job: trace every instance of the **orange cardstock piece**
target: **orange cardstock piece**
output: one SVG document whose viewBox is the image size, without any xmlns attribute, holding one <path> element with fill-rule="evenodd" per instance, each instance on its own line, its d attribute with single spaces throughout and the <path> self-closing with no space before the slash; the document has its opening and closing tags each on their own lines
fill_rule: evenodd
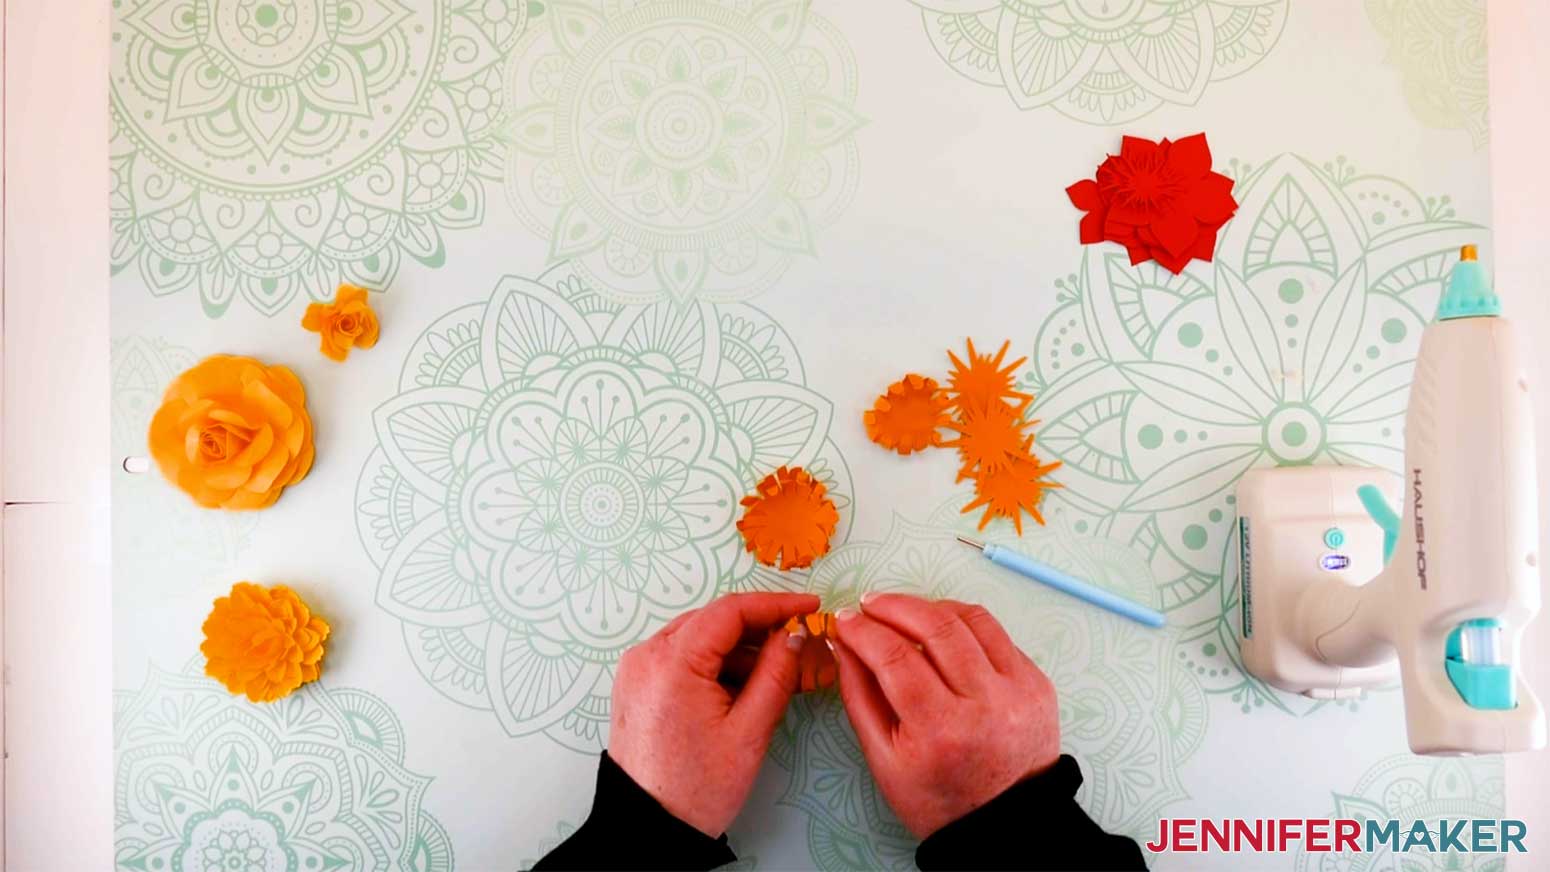
<svg viewBox="0 0 1550 872">
<path fill-rule="evenodd" d="M 1024 420 L 1022 416 L 1025 405 L 1014 408 L 998 399 L 979 411 L 960 410 L 956 419 L 947 426 L 959 434 L 957 439 L 943 443 L 944 447 L 956 447 L 963 463 L 958 480 L 996 472 L 1006 468 L 1012 461 L 1024 455 L 1024 447 L 1028 439 L 1025 430 L 1035 422 Z"/>
<path fill-rule="evenodd" d="M 783 466 L 760 482 L 755 495 L 745 497 L 741 502 L 746 511 L 736 525 L 745 541 L 747 551 L 754 554 L 758 562 L 785 570 L 810 567 L 815 559 L 827 553 L 831 538 L 838 524 L 838 514 L 834 503 L 826 497 L 826 486 L 801 468 Z"/>
<path fill-rule="evenodd" d="M 1026 403 L 1032 400 L 1032 395 L 1014 389 L 1016 369 L 1026 361 L 1026 357 L 1019 358 L 1009 364 L 1002 365 L 1010 344 L 1009 340 L 1004 342 L 994 357 L 977 353 L 972 340 L 967 340 L 967 363 L 949 350 L 948 355 L 953 365 L 952 371 L 949 375 L 947 392 L 953 408 L 970 413 L 983 411 L 996 402 L 1019 401 Z"/>
<path fill-rule="evenodd" d="M 246 581 L 236 583 L 227 596 L 217 598 L 202 628 L 205 639 L 199 648 L 206 658 L 206 674 L 222 683 L 231 693 L 244 695 L 252 702 L 269 702 L 282 698 L 307 682 L 318 679 L 330 626 L 311 611 L 291 589 L 282 585 L 266 588 Z"/>
<path fill-rule="evenodd" d="M 1041 526 L 1046 523 L 1038 507 L 1045 489 L 1062 486 L 1056 483 L 1045 481 L 1042 477 L 1062 465 L 1058 461 L 1042 465 L 1030 451 L 1032 440 L 1031 436 L 1023 448 L 1023 455 L 1014 459 L 1002 469 L 981 474 L 976 481 L 976 498 L 962 509 L 962 513 L 968 513 L 981 506 L 987 508 L 978 525 L 982 531 L 995 516 L 1012 520 L 1019 535 L 1022 534 L 1021 515 L 1026 510 Z"/>
<path fill-rule="evenodd" d="M 368 291 L 364 288 L 342 283 L 337 289 L 334 302 L 330 304 L 316 302 L 309 304 L 301 323 L 304 329 L 321 334 L 320 351 L 334 361 L 345 361 L 352 347 L 367 349 L 376 344 L 380 330 L 377 316 L 368 301 Z"/>
<path fill-rule="evenodd" d="M 880 446 L 906 455 L 941 443 L 940 428 L 950 424 L 951 419 L 947 413 L 948 399 L 934 379 L 911 373 L 890 385 L 885 393 L 877 397 L 872 408 L 864 413 L 863 418 L 868 438 Z"/>
<path fill-rule="evenodd" d="M 249 357 L 214 355 L 179 375 L 166 390 L 162 404 L 152 418 L 147 437 L 149 451 L 165 477 L 204 507 L 244 510 L 265 508 L 277 500 L 284 489 L 306 477 L 314 458 L 313 431 L 303 386 L 289 367 L 268 365 Z"/>
<path fill-rule="evenodd" d="M 837 679 L 837 666 L 832 651 L 824 641 L 839 638 L 837 623 L 833 613 L 817 612 L 792 618 L 784 625 L 788 633 L 806 632 L 806 637 L 799 653 L 799 691 L 806 692 L 824 689 L 834 685 Z"/>
</svg>

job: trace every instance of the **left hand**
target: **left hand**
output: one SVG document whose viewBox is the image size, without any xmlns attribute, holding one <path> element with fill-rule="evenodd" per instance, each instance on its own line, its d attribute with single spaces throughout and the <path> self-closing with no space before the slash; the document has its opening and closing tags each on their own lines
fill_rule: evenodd
<svg viewBox="0 0 1550 872">
<path fill-rule="evenodd" d="M 819 597 L 805 594 L 751 593 L 724 596 L 701 608 L 678 616 L 655 635 L 627 651 L 618 663 L 613 690 L 609 756 L 672 814 L 713 838 L 720 836 L 739 813 L 753 785 L 774 732 L 795 689 L 802 636 L 788 635 L 781 627 L 790 617 L 818 610 Z M 760 647 L 751 669 L 735 694 L 721 680 L 748 667 L 739 663 L 739 648 L 751 641 Z"/>
</svg>

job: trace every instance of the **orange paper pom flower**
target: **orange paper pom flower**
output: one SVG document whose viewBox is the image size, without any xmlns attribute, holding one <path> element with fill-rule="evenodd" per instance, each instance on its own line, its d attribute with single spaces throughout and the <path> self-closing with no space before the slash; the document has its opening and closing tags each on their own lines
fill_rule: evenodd
<svg viewBox="0 0 1550 872">
<path fill-rule="evenodd" d="M 801 468 L 783 466 L 760 482 L 755 495 L 746 497 L 740 502 L 746 509 L 736 526 L 745 539 L 747 551 L 754 553 L 759 563 L 774 566 L 778 558 L 782 570 L 810 567 L 814 559 L 828 552 L 830 538 L 838 525 L 838 514 L 833 502 L 826 497 L 826 487 Z"/>
<path fill-rule="evenodd" d="M 935 380 L 913 373 L 890 385 L 885 393 L 877 397 L 871 410 L 865 412 L 863 418 L 868 438 L 879 445 L 904 455 L 940 444 L 941 438 L 939 428 L 948 425 L 951 419 L 946 413 L 948 401 Z"/>
<path fill-rule="evenodd" d="M 837 667 L 833 653 L 824 640 L 838 639 L 838 626 L 833 613 L 817 612 L 803 616 L 791 618 L 784 627 L 788 633 L 804 632 L 806 637 L 799 653 L 799 690 L 805 693 L 833 686 L 837 678 Z"/>
<path fill-rule="evenodd" d="M 951 351 L 947 353 L 954 367 L 949 377 L 948 394 L 953 408 L 969 413 L 983 411 L 995 403 L 1003 401 L 1031 401 L 1031 395 L 1014 390 L 1015 370 L 1026 361 L 1026 357 L 1020 358 L 1003 367 L 1002 362 L 1009 348 L 1009 341 L 1004 343 L 994 357 L 978 354 L 971 340 L 967 340 L 967 364 Z"/>
<path fill-rule="evenodd" d="M 320 349 L 324 355 L 336 361 L 345 361 L 352 347 L 370 348 L 377 342 L 379 335 L 378 318 L 367 300 L 368 290 L 357 286 L 342 283 L 337 289 L 333 304 L 310 303 L 301 323 L 306 330 L 322 334 Z"/>
<path fill-rule="evenodd" d="M 1036 421 L 1026 421 L 1022 418 L 1024 406 L 1014 408 L 997 399 L 979 411 L 960 410 L 956 420 L 947 426 L 960 434 L 957 439 L 944 443 L 944 447 L 956 447 L 963 462 L 957 481 L 1003 470 L 1015 459 L 1023 455 L 1023 447 L 1028 438 L 1024 431 Z"/>
<path fill-rule="evenodd" d="M 269 702 L 284 697 L 303 684 L 319 677 L 329 625 L 321 618 L 313 614 L 294 592 L 284 585 L 267 588 L 247 582 L 237 582 L 228 596 L 218 598 L 202 627 L 205 637 L 200 649 L 207 658 L 206 674 L 222 683 L 232 694 L 243 694 L 252 702 Z"/>
<path fill-rule="evenodd" d="M 1012 520 L 1019 535 L 1022 534 L 1021 513 L 1027 510 L 1041 526 L 1046 522 L 1038 508 L 1045 489 L 1061 485 L 1043 480 L 1043 476 L 1061 466 L 1060 462 L 1041 464 L 1031 451 L 1031 436 L 1018 456 L 1000 470 L 983 473 L 977 478 L 975 490 L 977 498 L 962 509 L 962 513 L 968 513 L 981 506 L 987 507 L 977 528 L 983 530 L 994 516 Z"/>
<path fill-rule="evenodd" d="M 252 358 L 216 354 L 178 376 L 167 389 L 162 404 L 153 417 L 148 434 L 149 450 L 165 477 L 205 507 L 243 510 L 265 508 L 277 500 L 284 488 L 300 481 L 310 470 L 314 455 L 313 432 L 303 387 L 291 370 L 283 366 L 270 366 Z"/>
</svg>

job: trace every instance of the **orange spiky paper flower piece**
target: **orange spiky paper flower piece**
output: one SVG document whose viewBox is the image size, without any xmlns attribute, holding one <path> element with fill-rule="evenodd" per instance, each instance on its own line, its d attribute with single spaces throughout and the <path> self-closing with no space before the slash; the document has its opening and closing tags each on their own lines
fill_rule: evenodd
<svg viewBox="0 0 1550 872">
<path fill-rule="evenodd" d="M 1030 438 L 1024 431 L 1036 421 L 1027 421 L 1022 417 L 1028 400 L 1016 408 L 995 399 L 980 411 L 960 410 L 954 421 L 947 426 L 959 434 L 957 439 L 943 443 L 944 447 L 956 447 L 963 463 L 957 479 L 976 478 L 1005 469 L 1016 459 L 1024 456 L 1024 446 Z"/>
<path fill-rule="evenodd" d="M 790 634 L 805 633 L 804 643 L 799 652 L 799 691 L 806 692 L 824 689 L 833 685 L 837 678 L 837 665 L 832 651 L 825 640 L 838 639 L 838 626 L 834 614 L 827 612 L 817 612 L 791 618 L 784 627 Z"/>
<path fill-rule="evenodd" d="M 1043 465 L 1031 451 L 1032 440 L 1030 436 L 1017 457 L 1003 468 L 993 472 L 984 472 L 977 477 L 975 491 L 977 497 L 960 511 L 966 514 L 981 506 L 987 508 L 977 528 L 983 530 L 994 516 L 1013 520 L 1018 536 L 1022 534 L 1021 513 L 1026 510 L 1041 525 L 1046 523 L 1038 507 L 1045 489 L 1061 487 L 1058 483 L 1045 481 L 1043 477 L 1061 465 L 1059 461 Z"/>
<path fill-rule="evenodd" d="M 741 500 L 746 512 L 736 525 L 745 541 L 747 551 L 753 553 L 758 561 L 766 565 L 775 566 L 778 558 L 781 570 L 810 567 L 815 559 L 827 553 L 830 540 L 838 524 L 838 514 L 833 502 L 826 497 L 826 486 L 801 468 L 781 466 L 776 472 L 765 477 L 757 486 L 757 493 Z"/>
<path fill-rule="evenodd" d="M 889 386 L 885 393 L 877 397 L 872 408 L 864 413 L 863 418 L 868 438 L 876 444 L 903 455 L 941 444 L 940 428 L 951 425 L 951 418 L 947 413 L 948 399 L 935 380 L 911 372 Z"/>
<path fill-rule="evenodd" d="M 977 353 L 972 340 L 967 340 L 967 364 L 949 349 L 948 355 L 954 367 L 948 378 L 948 392 L 951 407 L 962 413 L 973 413 L 983 411 L 998 402 L 1012 401 L 1031 402 L 1032 395 L 1014 389 L 1016 369 L 1026 361 L 1026 357 L 1022 357 L 1002 367 L 1002 363 L 1009 349 L 1010 341 L 1004 342 L 994 357 Z"/>
</svg>

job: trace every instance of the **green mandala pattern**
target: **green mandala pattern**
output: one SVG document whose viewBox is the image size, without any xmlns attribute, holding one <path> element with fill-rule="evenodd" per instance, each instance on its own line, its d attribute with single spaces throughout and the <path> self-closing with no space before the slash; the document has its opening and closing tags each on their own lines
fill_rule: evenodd
<svg viewBox="0 0 1550 872">
<path fill-rule="evenodd" d="M 1063 748 L 1082 762 L 1085 780 L 1079 801 L 1107 829 L 1138 836 L 1154 832 L 1158 813 L 1189 796 L 1177 771 L 1200 748 L 1208 712 L 1198 676 L 1180 659 L 1174 631 L 1145 629 L 997 570 L 953 538 L 975 528 L 961 519 L 956 501 L 922 526 L 897 517 L 883 542 L 853 542 L 840 547 L 816 566 L 809 585 L 830 609 L 853 604 L 868 591 L 899 591 L 982 603 L 1001 619 L 1017 642 L 1051 678 L 1059 692 Z M 879 795 L 837 694 L 811 694 L 796 699 L 771 753 L 792 775 L 781 801 L 809 813 L 808 846 L 815 864 L 824 869 L 912 868 L 915 842 Z M 1143 602 L 1156 602 L 1157 593 L 1144 559 L 1123 545 L 1048 528 L 1036 529 L 1019 538 L 1001 521 L 990 529 L 990 540 L 1011 543 L 1026 553 Z"/>
<path fill-rule="evenodd" d="M 1477 150 L 1489 142 L 1488 96 L 1487 27 L 1485 0 L 1365 0 L 1368 17 L 1390 48 L 1386 60 L 1400 69 L 1405 97 L 1418 119 L 1430 127 L 1467 130 Z"/>
<path fill-rule="evenodd" d="M 150 420 L 173 378 L 199 361 L 193 351 L 153 337 L 129 336 L 113 340 L 111 350 L 112 489 L 116 510 L 113 519 L 113 552 L 117 566 L 142 582 L 162 582 L 183 588 L 189 577 L 165 571 L 174 563 L 201 574 L 226 569 L 237 560 L 259 526 L 260 512 L 214 512 L 199 508 L 188 496 L 170 486 L 154 469 L 140 475 L 123 470 L 123 459 L 148 455 L 146 437 Z"/>
<path fill-rule="evenodd" d="M 1441 819 L 1501 819 L 1505 814 L 1503 759 L 1499 756 L 1432 758 L 1403 754 L 1384 759 L 1364 773 L 1349 794 L 1335 793 L 1328 817 L 1378 820 L 1428 820 L 1435 840 Z M 1368 853 L 1333 852 L 1313 854 L 1300 850 L 1296 863 L 1296 872 L 1379 872 L 1384 869 L 1406 872 L 1503 872 L 1507 864 L 1502 855 L 1479 854 L 1406 852 L 1397 855 L 1385 849 Z"/>
<path fill-rule="evenodd" d="M 568 259 L 601 292 L 619 301 L 648 302 L 664 298 L 724 301 L 745 298 L 772 286 L 796 255 L 813 254 L 815 232 L 846 207 L 856 188 L 858 161 L 853 135 L 862 122 L 854 110 L 857 84 L 854 59 L 840 35 L 805 3 L 786 0 L 606 0 L 602 4 L 554 3 L 543 27 L 534 27 L 515 52 L 508 75 L 511 149 L 507 170 L 508 196 L 526 227 L 549 241 L 552 260 Z"/>
<path fill-rule="evenodd" d="M 1150 0 L 910 0 L 920 8 L 926 33 L 941 58 L 960 74 L 979 83 L 1003 88 L 1021 110 L 1049 106 L 1080 122 L 1109 125 L 1131 122 L 1166 104 L 1196 105 L 1209 84 L 1242 74 L 1266 56 L 1282 34 L 1290 0 L 1183 0 L 1179 3 Z"/>
<path fill-rule="evenodd" d="M 1243 673 L 1236 658 L 1238 603 L 1233 488 L 1244 471 L 1260 465 L 1355 464 L 1394 469 L 1402 462 L 1402 427 L 1414 355 L 1460 244 L 1481 241 L 1483 228 L 1455 220 L 1447 198 L 1424 198 L 1396 179 L 1358 173 L 1341 159 L 1321 166 L 1288 154 L 1256 169 L 1233 162 L 1239 211 L 1222 232 L 1214 264 L 1197 263 L 1177 277 L 1149 263 L 1135 267 L 1113 246 L 1089 247 L 1076 274 L 1056 282 L 1060 304 L 1038 331 L 1034 364 L 1025 381 L 1038 394 L 1039 445 L 1065 464 L 1046 505 L 1067 515 L 1075 529 L 1129 543 L 1147 555 L 1162 588 L 1162 605 L 1193 626 L 1190 661 L 1207 672 L 1211 691 L 1228 694 L 1246 712 L 1266 703 L 1289 712 L 1317 705 L 1306 698 L 1273 692 Z"/>
<path fill-rule="evenodd" d="M 378 605 L 402 621 L 407 648 L 427 681 L 455 702 L 492 711 L 512 736 L 542 732 L 568 747 L 591 752 L 605 743 L 613 666 L 619 655 L 678 613 L 730 590 L 792 588 L 801 582 L 751 561 L 734 526 L 738 501 L 763 475 L 784 464 L 803 465 L 827 483 L 841 511 L 840 541 L 849 525 L 851 484 L 843 460 L 828 437 L 832 404 L 808 388 L 792 340 L 763 313 L 747 305 L 676 304 L 627 308 L 610 302 L 565 266 L 536 279 L 504 278 L 488 303 L 460 307 L 437 321 L 420 337 L 402 371 L 398 393 L 373 415 L 378 445 L 364 468 L 357 490 L 357 524 L 363 544 L 380 570 Z"/>
<path fill-rule="evenodd" d="M 442 229 L 474 227 L 483 221 L 486 180 L 500 175 L 494 141 L 505 116 L 499 65 L 526 25 L 530 3 L 514 0 L 114 0 L 111 74 L 112 266 L 115 273 L 133 264 L 152 293 L 163 296 L 196 287 L 206 314 L 218 317 L 238 295 L 266 315 L 278 312 L 299 295 L 327 299 L 342 280 L 379 288 L 389 284 L 404 254 L 433 267 L 443 261 Z"/>
<path fill-rule="evenodd" d="M 181 676 L 153 669 L 141 690 L 115 694 L 115 868 L 129 872 L 295 872 L 301 870 L 401 870 L 405 872 L 451 872 L 453 849 L 442 827 L 421 805 L 431 779 L 405 770 L 403 732 L 397 717 L 380 699 L 359 690 L 326 690 L 316 682 L 273 704 L 253 706 L 197 673 L 197 663 Z"/>
</svg>

